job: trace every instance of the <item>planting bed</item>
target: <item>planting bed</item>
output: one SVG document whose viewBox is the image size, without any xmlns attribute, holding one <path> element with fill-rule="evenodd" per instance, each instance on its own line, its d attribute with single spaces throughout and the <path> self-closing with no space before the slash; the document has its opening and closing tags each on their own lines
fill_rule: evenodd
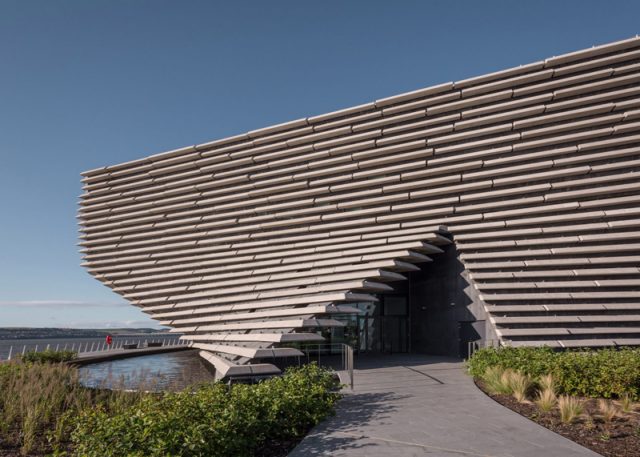
<svg viewBox="0 0 640 457">
<path fill-rule="evenodd" d="M 334 412 L 334 405 L 340 396 L 334 374 L 313 364 L 287 370 L 284 375 L 253 384 L 237 384 L 230 386 L 217 382 L 200 384 L 175 392 L 153 392 L 86 388 L 81 384 L 77 368 L 60 363 L 25 363 L 18 361 L 0 365 L 0 457 L 34 456 L 41 457 L 46 455 L 94 457 L 180 457 L 284 457 L 311 428 Z"/>
<path fill-rule="evenodd" d="M 567 438 L 606 457 L 640 457 L 640 411 L 636 410 L 628 413 L 622 413 L 607 423 L 600 417 L 596 399 L 582 398 L 584 409 L 583 414 L 571 424 L 562 423 L 557 409 L 547 412 L 543 412 L 532 402 L 518 402 L 512 395 L 494 394 L 490 393 L 481 380 L 476 380 L 476 385 L 494 400 L 506 407 Z"/>
</svg>

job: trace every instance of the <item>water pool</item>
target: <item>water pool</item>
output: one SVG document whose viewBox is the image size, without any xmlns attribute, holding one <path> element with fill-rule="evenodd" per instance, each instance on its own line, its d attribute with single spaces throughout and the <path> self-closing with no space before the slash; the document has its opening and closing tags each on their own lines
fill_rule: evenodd
<svg viewBox="0 0 640 457">
<path fill-rule="evenodd" d="M 88 387 L 136 389 L 151 390 L 179 390 L 192 385 L 214 380 L 213 371 L 209 371 L 205 363 L 194 350 L 176 352 L 134 357 L 91 364 L 80 368 L 82 383 Z"/>
</svg>

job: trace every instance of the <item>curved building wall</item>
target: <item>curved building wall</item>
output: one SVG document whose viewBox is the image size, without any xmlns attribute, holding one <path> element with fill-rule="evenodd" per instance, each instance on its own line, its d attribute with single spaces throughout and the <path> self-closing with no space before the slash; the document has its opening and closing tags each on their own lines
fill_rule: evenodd
<svg viewBox="0 0 640 457">
<path fill-rule="evenodd" d="M 323 115 L 311 117 L 84 173 L 80 217 L 85 265 L 92 275 L 164 324 L 185 333 L 222 372 L 273 371 L 269 364 L 243 364 L 262 357 L 297 354 L 286 342 L 315 340 L 314 327 L 340 325 L 331 314 L 357 311 L 348 303 L 374 300 L 373 293 L 388 290 L 418 263 L 437 259 L 438 247 L 452 238 L 497 335 L 507 344 L 567 346 L 640 344 L 640 38 L 634 38 L 462 81 L 447 83 Z"/>
</svg>

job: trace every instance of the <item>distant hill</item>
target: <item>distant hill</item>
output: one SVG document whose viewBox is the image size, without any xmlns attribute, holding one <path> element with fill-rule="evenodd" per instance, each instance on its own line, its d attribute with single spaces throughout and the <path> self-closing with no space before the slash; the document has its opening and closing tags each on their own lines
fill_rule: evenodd
<svg viewBox="0 0 640 457">
<path fill-rule="evenodd" d="M 116 335 L 128 335 L 167 334 L 169 329 L 135 328 L 105 329 L 46 328 L 14 327 L 0 327 L 0 340 L 11 339 L 26 339 L 49 338 L 82 338 L 103 337 L 107 334 Z"/>
</svg>

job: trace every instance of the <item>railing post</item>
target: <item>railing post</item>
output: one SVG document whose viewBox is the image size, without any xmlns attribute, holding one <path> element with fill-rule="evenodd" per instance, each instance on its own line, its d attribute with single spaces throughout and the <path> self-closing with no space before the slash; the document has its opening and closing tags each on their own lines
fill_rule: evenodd
<svg viewBox="0 0 640 457">
<path fill-rule="evenodd" d="M 14 346 L 10 346 L 9 352 L 7 360 L 10 361 L 12 357 L 13 347 Z"/>
<path fill-rule="evenodd" d="M 23 357 L 26 351 L 26 345 L 23 345 L 22 355 Z"/>
<path fill-rule="evenodd" d="M 354 385 L 353 358 L 353 350 L 354 349 L 349 346 L 348 353 L 349 361 L 349 365 L 350 385 L 352 391 L 354 389 Z"/>
</svg>

